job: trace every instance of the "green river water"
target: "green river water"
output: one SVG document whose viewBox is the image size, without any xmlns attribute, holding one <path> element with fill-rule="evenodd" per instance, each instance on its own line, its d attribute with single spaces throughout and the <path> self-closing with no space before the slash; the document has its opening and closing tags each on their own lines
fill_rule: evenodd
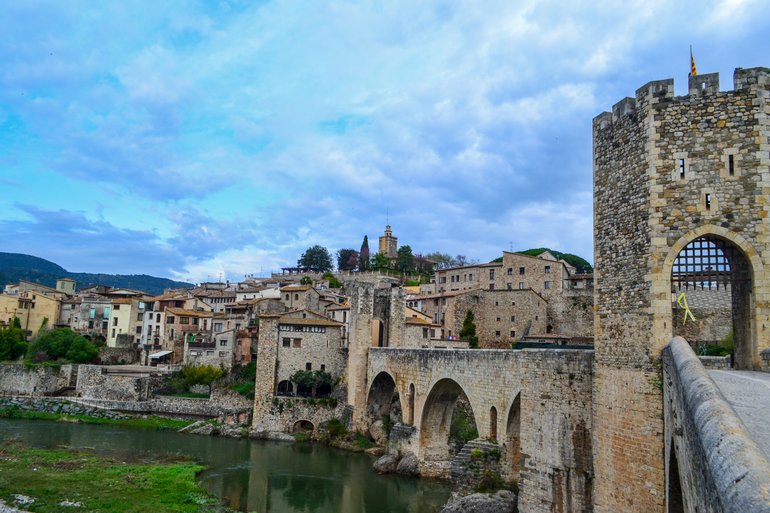
<svg viewBox="0 0 770 513">
<path fill-rule="evenodd" d="M 0 435 L 1 439 L 16 438 L 32 446 L 87 448 L 110 454 L 177 454 L 189 457 L 209 467 L 200 476 L 200 483 L 208 492 L 222 499 L 225 504 L 235 509 L 265 513 L 318 512 L 325 513 L 436 513 L 449 496 L 449 485 L 442 482 L 412 478 L 377 475 L 371 468 L 373 457 L 364 454 L 347 452 L 320 445 L 245 440 L 180 434 L 173 432 L 124 427 L 77 424 L 31 420 L 0 419 Z"/>
</svg>

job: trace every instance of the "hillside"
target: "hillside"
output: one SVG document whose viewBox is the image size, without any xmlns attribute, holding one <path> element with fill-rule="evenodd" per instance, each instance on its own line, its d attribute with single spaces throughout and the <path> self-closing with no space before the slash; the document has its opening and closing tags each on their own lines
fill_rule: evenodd
<svg viewBox="0 0 770 513">
<path fill-rule="evenodd" d="M 552 254 L 558 259 L 562 259 L 575 268 L 577 273 L 592 273 L 593 269 L 592 265 L 582 257 L 568 253 L 564 253 L 547 248 L 534 248 L 527 250 L 515 252 L 518 253 L 531 256 L 536 256 L 546 251 L 550 252 Z M 492 261 L 495 262 L 502 262 L 502 256 Z"/>
<path fill-rule="evenodd" d="M 192 287 L 193 284 L 145 275 L 124 275 L 81 273 L 71 273 L 53 262 L 34 256 L 21 254 L 0 252 L 0 287 L 23 280 L 34 282 L 54 288 L 58 278 L 69 278 L 77 281 L 77 288 L 81 289 L 93 285 L 104 285 L 112 287 L 138 290 L 152 294 L 161 294 L 165 288 L 186 287 Z"/>
</svg>

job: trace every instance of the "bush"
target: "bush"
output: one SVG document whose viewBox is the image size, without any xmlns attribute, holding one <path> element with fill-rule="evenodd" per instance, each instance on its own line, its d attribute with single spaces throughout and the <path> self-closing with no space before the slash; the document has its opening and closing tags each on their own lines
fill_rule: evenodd
<svg viewBox="0 0 770 513">
<path fill-rule="evenodd" d="M 330 436 L 335 437 L 341 436 L 345 435 L 347 431 L 346 428 L 338 418 L 334 418 L 329 421 L 327 428 Z"/>
<path fill-rule="evenodd" d="M 166 384 L 162 391 L 178 393 L 188 392 L 193 385 L 203 385 L 210 386 L 213 381 L 224 376 L 225 372 L 222 368 L 211 365 L 204 365 L 194 366 L 190 365 L 183 368 L 182 370 L 174 372 L 167 378 Z"/>
<path fill-rule="evenodd" d="M 355 440 L 358 447 L 362 449 L 368 449 L 374 447 L 374 444 L 372 440 L 358 432 L 355 432 Z"/>
<path fill-rule="evenodd" d="M 92 343 L 80 335 L 67 328 L 58 328 L 46 332 L 38 337 L 36 341 L 27 350 L 28 358 L 32 359 L 36 362 L 41 362 L 47 360 L 56 360 L 65 359 L 74 363 L 87 363 L 92 361 L 98 356 L 98 348 Z"/>
<path fill-rule="evenodd" d="M 500 475 L 489 470 L 484 470 L 478 483 L 474 488 L 474 491 L 478 493 L 488 493 L 503 489 L 505 485 Z"/>
<path fill-rule="evenodd" d="M 342 283 L 331 273 L 326 273 L 323 275 L 323 279 L 327 281 L 329 284 L 329 288 L 334 288 L 332 289 L 340 288 L 342 287 Z"/>
<path fill-rule="evenodd" d="M 25 339 L 24 331 L 20 327 L 16 327 L 13 321 L 10 326 L 0 328 L 0 361 L 11 360 L 15 360 L 26 354 L 28 348 L 28 344 Z"/>
<path fill-rule="evenodd" d="M 291 381 L 296 384 L 299 392 L 306 395 L 309 391 L 314 398 L 318 389 L 323 388 L 330 391 L 334 383 L 332 376 L 327 372 L 321 370 L 311 371 L 302 370 L 294 373 L 290 378 Z"/>
</svg>

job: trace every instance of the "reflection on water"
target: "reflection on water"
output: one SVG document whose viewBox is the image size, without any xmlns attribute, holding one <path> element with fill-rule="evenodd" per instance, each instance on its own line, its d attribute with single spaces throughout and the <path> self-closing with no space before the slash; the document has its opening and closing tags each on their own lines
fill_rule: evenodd
<svg viewBox="0 0 770 513">
<path fill-rule="evenodd" d="M 314 512 L 325 513 L 430 513 L 438 511 L 449 495 L 449 487 L 443 483 L 419 479 L 378 475 L 371 470 L 372 458 L 366 455 L 344 452 L 323 446 L 207 437 L 125 427 L 101 426 L 36 421 L 0 419 L 0 439 L 16 438 L 37 446 L 52 447 L 63 445 L 122 455 L 186 455 L 204 464 L 209 468 L 200 475 L 200 483 L 207 491 L 221 498 L 229 506 L 240 510 L 267 513 Z"/>
</svg>

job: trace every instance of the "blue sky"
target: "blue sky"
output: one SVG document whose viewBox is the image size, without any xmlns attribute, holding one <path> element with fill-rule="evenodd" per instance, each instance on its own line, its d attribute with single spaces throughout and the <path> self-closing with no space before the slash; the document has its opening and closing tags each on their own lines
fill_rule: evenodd
<svg viewBox="0 0 770 513">
<path fill-rule="evenodd" d="M 359 246 L 365 233 L 375 245 L 388 216 L 396 236 L 416 252 L 442 251 L 488 261 L 504 250 L 544 246 L 592 258 L 592 202 L 591 119 L 648 81 L 674 77 L 678 94 L 685 94 L 691 43 L 699 72 L 721 72 L 721 89 L 731 89 L 734 67 L 770 66 L 770 4 L 766 1 L 739 0 L 687 2 L 669 0 L 562 2 L 542 0 L 309 1 L 107 2 L 59 1 L 11 1 L 0 4 L 0 199 L 0 250 L 38 255 L 77 272 L 145 273 L 200 282 L 223 275 L 235 279 L 293 264 L 305 248 L 318 243 L 332 250 Z"/>
</svg>

